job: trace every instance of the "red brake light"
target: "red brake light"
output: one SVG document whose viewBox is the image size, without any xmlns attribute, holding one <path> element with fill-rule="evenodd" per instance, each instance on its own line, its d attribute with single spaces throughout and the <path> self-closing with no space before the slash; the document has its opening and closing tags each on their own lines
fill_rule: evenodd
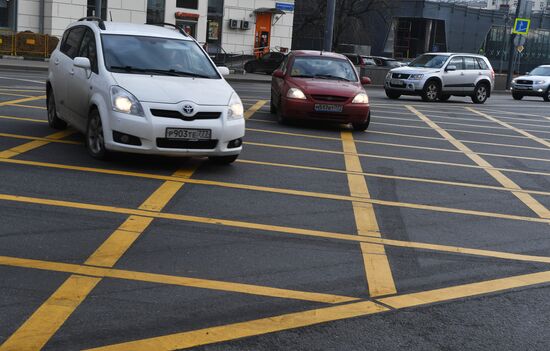
<svg viewBox="0 0 550 351">
<path fill-rule="evenodd" d="M 494 70 L 491 70 L 491 74 L 493 81 L 495 78 L 495 74 Z"/>
</svg>

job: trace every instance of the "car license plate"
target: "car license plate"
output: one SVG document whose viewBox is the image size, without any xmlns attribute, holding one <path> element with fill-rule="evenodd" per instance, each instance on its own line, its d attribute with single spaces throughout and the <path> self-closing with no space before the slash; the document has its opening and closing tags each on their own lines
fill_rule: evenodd
<svg viewBox="0 0 550 351">
<path fill-rule="evenodd" d="M 166 138 L 172 139 L 195 140 L 207 140 L 211 139 L 211 130 L 205 129 L 194 129 L 172 128 L 166 128 Z"/>
<path fill-rule="evenodd" d="M 404 81 L 395 79 L 392 79 L 391 81 L 391 85 L 398 86 L 403 86 L 405 85 Z"/>
<path fill-rule="evenodd" d="M 531 88 L 532 87 L 522 86 L 516 86 L 516 89 L 521 90 L 530 90 Z"/>
<path fill-rule="evenodd" d="M 338 113 L 343 111 L 343 107 L 342 105 L 322 104 L 315 104 L 314 109 L 317 112 L 334 112 Z"/>
</svg>

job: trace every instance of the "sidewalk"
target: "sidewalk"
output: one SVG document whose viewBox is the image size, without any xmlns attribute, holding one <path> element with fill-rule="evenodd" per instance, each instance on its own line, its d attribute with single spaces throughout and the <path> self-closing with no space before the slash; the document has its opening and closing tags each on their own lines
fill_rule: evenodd
<svg viewBox="0 0 550 351">
<path fill-rule="evenodd" d="M 42 61 L 28 60 L 19 59 L 11 58 L 0 58 L 0 70 L 21 70 L 42 72 L 46 72 L 48 69 L 49 62 Z M 242 82 L 265 83 L 271 83 L 271 76 L 264 74 L 248 74 L 231 74 L 225 77 L 226 81 Z"/>
</svg>

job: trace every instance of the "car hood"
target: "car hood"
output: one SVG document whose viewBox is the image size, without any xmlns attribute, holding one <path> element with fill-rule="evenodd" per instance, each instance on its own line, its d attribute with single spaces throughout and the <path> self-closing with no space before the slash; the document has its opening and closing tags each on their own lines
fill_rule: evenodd
<svg viewBox="0 0 550 351">
<path fill-rule="evenodd" d="M 547 82 L 550 81 L 550 77 L 548 76 L 538 76 L 530 75 L 526 75 L 524 76 L 520 76 L 515 78 L 516 80 L 520 79 L 523 80 L 540 81 L 542 80 Z"/>
<path fill-rule="evenodd" d="M 441 71 L 441 69 L 431 68 L 415 67 L 403 66 L 405 67 L 400 67 L 391 69 L 390 71 L 391 73 L 410 74 L 425 74 L 436 73 Z"/>
<path fill-rule="evenodd" d="M 212 79 L 181 77 L 163 76 L 156 76 L 136 74 L 112 73 L 117 84 L 131 93 L 140 101 L 147 102 L 175 104 L 184 101 L 194 102 L 198 105 L 222 106 L 227 105 L 234 90 L 231 87 L 224 79 Z"/>
<path fill-rule="evenodd" d="M 359 83 L 325 79 L 297 78 L 292 82 L 306 94 L 315 95 L 333 95 L 351 97 L 355 95 L 363 90 Z"/>
</svg>

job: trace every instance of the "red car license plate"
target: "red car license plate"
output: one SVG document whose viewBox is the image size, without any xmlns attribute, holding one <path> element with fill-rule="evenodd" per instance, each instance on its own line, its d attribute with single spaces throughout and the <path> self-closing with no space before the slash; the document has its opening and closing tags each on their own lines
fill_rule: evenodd
<svg viewBox="0 0 550 351">
<path fill-rule="evenodd" d="M 343 111 L 343 105 L 323 104 L 315 104 L 314 109 L 317 112 L 334 112 L 339 113 Z"/>
</svg>

